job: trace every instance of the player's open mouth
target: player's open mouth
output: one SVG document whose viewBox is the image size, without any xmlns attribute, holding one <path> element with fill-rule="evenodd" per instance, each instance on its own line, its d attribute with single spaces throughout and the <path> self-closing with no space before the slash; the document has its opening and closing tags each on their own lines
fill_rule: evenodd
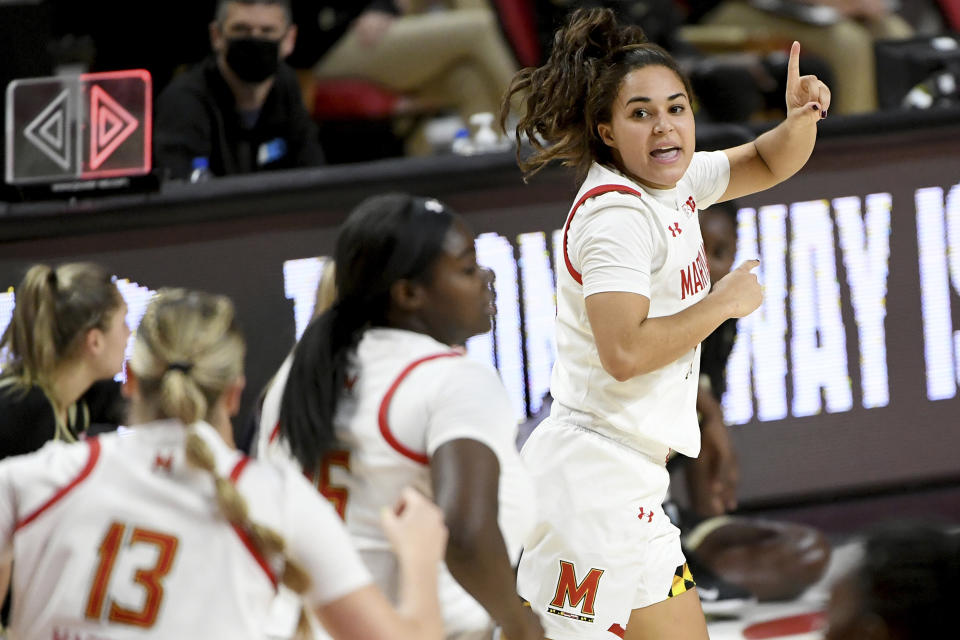
<svg viewBox="0 0 960 640">
<path fill-rule="evenodd" d="M 678 147 L 672 146 L 670 147 L 665 147 L 656 149 L 650 152 L 650 155 L 655 161 L 667 163 L 676 161 L 681 156 L 681 149 Z"/>
</svg>

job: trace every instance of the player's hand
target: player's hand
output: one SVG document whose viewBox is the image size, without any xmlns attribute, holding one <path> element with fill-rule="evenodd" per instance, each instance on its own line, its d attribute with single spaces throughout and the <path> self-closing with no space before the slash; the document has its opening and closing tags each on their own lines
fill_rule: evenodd
<svg viewBox="0 0 960 640">
<path fill-rule="evenodd" d="M 751 271 L 759 265 L 759 260 L 747 260 L 725 276 L 714 285 L 709 295 L 718 297 L 723 303 L 727 311 L 727 317 L 741 318 L 748 315 L 759 307 L 763 299 L 762 290 L 756 275 Z"/>
<path fill-rule="evenodd" d="M 402 489 L 400 498 L 393 510 L 384 507 L 381 513 L 381 524 L 394 550 L 402 562 L 407 562 L 420 567 L 434 566 L 439 563 L 445 554 L 448 531 L 444 523 L 442 510 L 421 493 L 410 487 Z"/>
<path fill-rule="evenodd" d="M 788 119 L 801 119 L 815 123 L 826 116 L 831 102 L 831 93 L 827 85 L 813 75 L 800 76 L 799 67 L 800 43 L 794 40 L 791 48 L 787 71 L 786 96 L 786 104 Z"/>
</svg>

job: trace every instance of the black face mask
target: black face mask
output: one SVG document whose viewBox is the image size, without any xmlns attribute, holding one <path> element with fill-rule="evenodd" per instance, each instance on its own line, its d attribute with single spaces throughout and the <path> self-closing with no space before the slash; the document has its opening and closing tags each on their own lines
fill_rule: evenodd
<svg viewBox="0 0 960 640">
<path fill-rule="evenodd" d="M 239 79 L 251 83 L 259 83 L 271 77 L 276 73 L 279 62 L 279 41 L 250 37 L 227 39 L 226 63 Z"/>
</svg>

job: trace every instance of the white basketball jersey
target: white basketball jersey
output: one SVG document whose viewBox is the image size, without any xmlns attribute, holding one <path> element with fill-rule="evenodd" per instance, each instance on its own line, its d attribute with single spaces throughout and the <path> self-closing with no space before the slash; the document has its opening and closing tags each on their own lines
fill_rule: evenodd
<svg viewBox="0 0 960 640">
<path fill-rule="evenodd" d="M 710 278 L 698 220 L 698 209 L 716 201 L 726 188 L 729 175 L 729 163 L 722 152 L 696 153 L 689 169 L 673 190 L 651 190 L 602 165 L 594 164 L 580 190 L 564 226 L 563 245 L 564 265 L 558 265 L 557 302 L 557 357 L 550 387 L 556 401 L 554 416 L 573 415 L 573 420 L 616 439 L 627 441 L 641 449 L 668 447 L 694 458 L 698 453 L 700 444 L 695 408 L 700 356 L 699 346 L 658 370 L 620 383 L 606 372 L 602 366 L 586 312 L 582 255 L 588 247 L 612 265 L 635 263 L 649 275 L 649 286 L 637 287 L 628 276 L 608 281 L 585 295 L 602 291 L 638 292 L 650 298 L 649 318 L 673 315 L 703 299 L 710 290 Z M 619 234 L 628 237 L 635 230 L 644 241 L 648 255 L 640 258 L 641 248 L 625 246 Z M 607 238 L 590 235 L 591 228 L 604 229 L 602 216 L 616 216 L 621 228 L 606 226 Z"/>
<path fill-rule="evenodd" d="M 217 505 L 212 475 L 187 464 L 184 454 L 185 428 L 177 421 L 163 421 L 73 444 L 52 442 L 36 453 L 0 462 L 0 541 L 13 558 L 11 639 L 119 640 L 149 638 L 262 638 L 277 587 L 278 559 L 259 554 L 246 531 L 229 524 Z M 372 582 L 337 516 L 301 476 L 246 457 L 229 448 L 211 426 L 199 422 L 196 428 L 214 452 L 219 473 L 234 482 L 248 503 L 252 519 L 282 534 L 292 555 L 314 579 L 305 599 L 312 607 L 327 604 Z"/>
<path fill-rule="evenodd" d="M 335 424 L 343 450 L 328 453 L 315 474 L 318 491 L 330 499 L 343 516 L 353 540 L 381 588 L 396 602 L 398 577 L 395 557 L 380 526 L 380 508 L 395 504 L 402 488 L 409 485 L 432 497 L 429 458 L 444 443 L 461 438 L 481 441 L 496 454 L 500 463 L 499 524 L 513 563 L 517 563 L 522 542 L 533 522 L 533 487 L 516 450 L 516 422 L 504 386 L 494 371 L 424 334 L 388 328 L 367 329 L 353 358 L 347 382 L 349 389 L 339 400 Z M 491 624 L 488 614 L 466 593 L 443 566 L 440 577 L 440 598 L 448 635 L 467 630 L 485 628 Z M 279 406 L 292 359 L 288 357 L 265 397 L 258 441 L 259 456 L 291 460 L 287 444 L 278 437 Z"/>
</svg>

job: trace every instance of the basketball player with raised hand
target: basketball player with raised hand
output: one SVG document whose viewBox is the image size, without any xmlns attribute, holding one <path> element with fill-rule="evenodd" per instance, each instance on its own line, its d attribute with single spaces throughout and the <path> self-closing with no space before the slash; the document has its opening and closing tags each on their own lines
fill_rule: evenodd
<svg viewBox="0 0 960 640">
<path fill-rule="evenodd" d="M 664 465 L 671 449 L 695 458 L 701 441 L 695 409 L 701 341 L 726 319 L 750 314 L 762 301 L 761 287 L 752 271 L 759 262 L 746 261 L 712 287 L 697 212 L 712 203 L 760 191 L 789 178 L 805 164 L 814 147 L 818 121 L 827 114 L 830 90 L 813 76 L 799 77 L 799 44 L 794 42 L 788 63 L 787 120 L 749 144 L 713 153 L 696 153 L 691 87 L 674 59 L 664 50 L 646 42 L 640 29 L 618 25 L 611 10 L 576 10 L 555 38 L 552 54 L 544 66 L 519 72 L 504 102 L 501 123 L 507 120 L 511 96 L 524 96 L 516 137 L 530 139 L 534 153 L 519 162 L 528 177 L 555 159 L 575 168 L 582 183 L 565 223 L 557 290 L 557 358 L 550 387 L 554 400 L 550 417 L 535 430 L 523 448 L 523 457 L 535 479 L 540 506 L 535 532 L 526 542 L 518 573 L 518 590 L 543 617 L 547 637 L 556 640 L 599 638 L 699 640 L 707 637 L 706 625 L 676 529 L 660 508 L 670 480 Z"/>
</svg>

